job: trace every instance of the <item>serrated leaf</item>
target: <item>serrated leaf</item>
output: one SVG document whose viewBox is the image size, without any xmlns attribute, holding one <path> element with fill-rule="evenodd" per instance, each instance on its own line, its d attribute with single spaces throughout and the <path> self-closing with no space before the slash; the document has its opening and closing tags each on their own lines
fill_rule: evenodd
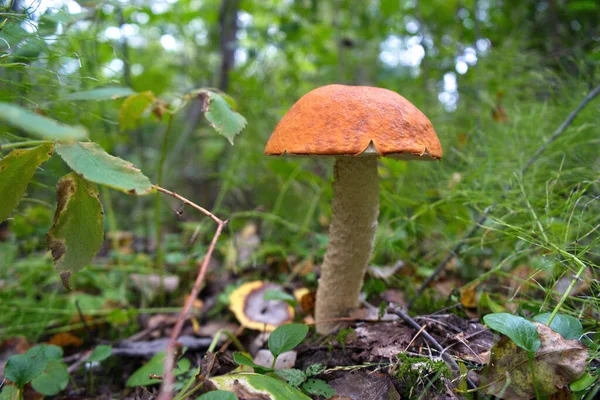
<svg viewBox="0 0 600 400">
<path fill-rule="evenodd" d="M 562 335 L 565 339 L 574 340 L 578 340 L 583 334 L 583 328 L 581 322 L 577 318 L 562 314 L 556 314 L 549 327 L 554 331 Z M 547 321 L 549 320 L 551 313 L 545 313 L 534 316 L 533 320 L 547 325 Z"/>
<path fill-rule="evenodd" d="M 108 358 L 112 353 L 112 346 L 108 345 L 98 345 L 92 352 L 89 356 L 87 360 L 89 362 L 99 362 L 104 360 Z"/>
<path fill-rule="evenodd" d="M 282 353 L 292 350 L 294 348 L 303 341 L 307 334 L 309 329 L 308 325 L 300 324 L 287 324 L 277 327 L 270 335 L 268 341 L 268 347 L 272 354 L 276 357 Z"/>
<path fill-rule="evenodd" d="M 103 212 L 99 197 L 97 186 L 93 183 L 81 178 L 75 173 L 70 173 L 62 178 L 57 185 L 57 207 L 54 218 L 54 223 L 47 235 L 48 247 L 52 253 L 56 270 L 60 275 L 64 285 L 68 288 L 68 282 L 71 275 L 80 270 L 90 263 L 102 244 L 104 235 L 103 228 Z"/>
<path fill-rule="evenodd" d="M 234 360 L 238 365 L 242 365 L 252 367 L 256 373 L 264 374 L 275 371 L 271 368 L 264 367 L 256 364 L 253 360 L 244 354 L 240 352 L 234 352 L 233 355 Z"/>
<path fill-rule="evenodd" d="M 295 297 L 281 290 L 273 289 L 268 289 L 264 294 L 263 299 L 266 300 L 284 301 L 291 306 L 295 307 L 298 303 Z"/>
<path fill-rule="evenodd" d="M 220 390 L 215 390 L 217 391 L 212 391 L 204 394 L 197 398 L 197 400 L 237 400 L 238 398 L 234 393 L 226 391 Z"/>
<path fill-rule="evenodd" d="M 226 137 L 229 142 L 233 145 L 235 136 L 239 134 L 246 125 L 246 119 L 241 115 L 233 110 L 225 99 L 220 95 L 214 92 L 207 91 L 200 93 L 203 95 L 208 97 L 204 101 L 208 103 L 205 107 L 206 110 L 205 115 L 207 119 L 217 132 Z"/>
<path fill-rule="evenodd" d="M 53 139 L 65 141 L 84 140 L 88 135 L 86 128 L 82 126 L 71 126 L 62 124 L 50 118 L 45 117 L 21 107 L 12 104 L 0 102 L 0 120 L 4 121 L 8 124 L 29 134 L 45 139 Z"/>
<path fill-rule="evenodd" d="M 133 373 L 126 382 L 127 387 L 145 386 L 162 383 L 160 379 L 151 379 L 150 375 L 162 376 L 164 369 L 165 352 L 159 352 L 152 359 Z M 174 376 L 178 376 L 188 371 L 191 365 L 189 359 L 181 359 L 178 363 L 178 365 L 173 372 Z"/>
<path fill-rule="evenodd" d="M 136 195 L 143 195 L 148 194 L 154 191 L 153 185 L 147 177 L 138 169 L 132 164 L 120 158 L 111 155 L 105 152 L 101 146 L 92 142 L 78 142 L 71 144 L 57 144 L 56 151 L 71 168 L 85 179 L 99 184 L 108 186 L 126 193 Z"/>
<path fill-rule="evenodd" d="M 121 106 L 119 114 L 119 125 L 121 130 L 134 129 L 137 127 L 139 121 L 146 109 L 152 105 L 157 99 L 152 91 L 144 91 L 146 92 L 137 93 L 130 96 L 125 100 Z"/>
<path fill-rule="evenodd" d="M 43 346 L 37 346 L 30 349 L 24 354 L 19 354 L 11 356 L 6 363 L 4 370 L 4 377 L 9 380 L 15 383 L 17 386 L 22 387 L 41 374 L 45 369 L 48 363 L 48 359 L 46 355 Z"/>
<path fill-rule="evenodd" d="M 216 389 L 231 391 L 235 394 L 242 398 L 253 398 L 252 396 L 262 399 L 269 400 L 309 400 L 310 398 L 297 389 L 286 383 L 277 379 L 265 375 L 246 373 L 239 373 L 237 374 L 225 375 L 212 378 L 206 381 L 208 387 Z"/>
<path fill-rule="evenodd" d="M 539 335 L 533 323 L 521 317 L 506 313 L 496 313 L 494 314 L 489 314 L 483 317 L 483 321 L 489 328 L 507 336 L 518 346 L 529 352 L 533 352 L 537 351 L 541 344 Z"/>
<path fill-rule="evenodd" d="M 73 101 L 98 101 L 111 100 L 133 95 L 135 92 L 131 89 L 127 87 L 109 87 L 105 88 L 100 88 L 84 91 L 74 92 L 67 95 L 62 98 L 62 100 Z"/>
<path fill-rule="evenodd" d="M 302 385 L 302 389 L 307 393 L 317 396 L 321 396 L 327 399 L 335 395 L 336 393 L 334 389 L 330 385 L 324 381 L 320 379 L 309 379 Z"/>
<path fill-rule="evenodd" d="M 542 396 L 548 396 L 580 378 L 585 373 L 587 366 L 588 351 L 586 347 L 576 340 L 567 340 L 544 324 L 535 323 L 534 327 L 538 330 L 541 341 L 541 345 L 535 355 L 516 346 L 508 338 L 504 338 L 492 348 L 490 361 L 482 374 L 482 387 L 490 394 L 503 399 L 526 399 L 534 397 L 538 393 Z M 537 390 L 534 389 L 534 377 L 531 370 L 535 372 L 535 382 Z"/>
<path fill-rule="evenodd" d="M 55 395 L 66 388 L 70 376 L 66 365 L 60 361 L 51 359 L 42 374 L 33 379 L 31 382 L 32 387 L 39 393 L 49 396 Z"/>
<path fill-rule="evenodd" d="M 28 149 L 15 149 L 4 158 L 0 160 L 0 194 L 0 222 L 4 221 L 18 204 L 25 192 L 28 185 L 39 166 L 50 158 L 52 154 L 54 145 L 52 144 L 43 144 L 43 145 Z"/>
<path fill-rule="evenodd" d="M 307 374 L 306 374 L 301 370 L 293 368 L 288 369 L 282 369 L 277 371 L 277 373 L 280 377 L 284 379 L 291 385 L 295 387 L 299 387 L 307 378 Z"/>
</svg>

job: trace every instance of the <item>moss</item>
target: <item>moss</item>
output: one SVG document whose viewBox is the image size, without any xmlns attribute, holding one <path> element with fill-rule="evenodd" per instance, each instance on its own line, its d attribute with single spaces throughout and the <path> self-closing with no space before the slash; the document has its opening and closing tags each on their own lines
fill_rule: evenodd
<svg viewBox="0 0 600 400">
<path fill-rule="evenodd" d="M 401 396 L 408 399 L 417 398 L 427 392 L 427 398 L 445 391 L 445 386 L 444 379 L 451 378 L 451 373 L 446 363 L 442 360 L 434 360 L 424 357 L 412 356 L 402 353 L 398 355 L 398 362 L 395 368 L 395 375 L 398 380 L 399 384 L 398 388 Z"/>
</svg>

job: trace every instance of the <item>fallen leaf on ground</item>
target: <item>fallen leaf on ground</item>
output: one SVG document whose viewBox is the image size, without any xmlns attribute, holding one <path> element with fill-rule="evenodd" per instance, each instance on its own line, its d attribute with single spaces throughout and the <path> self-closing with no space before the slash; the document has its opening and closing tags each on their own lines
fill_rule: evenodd
<svg viewBox="0 0 600 400">
<path fill-rule="evenodd" d="M 205 386 L 210 390 L 225 390 L 234 392 L 238 398 L 248 400 L 309 400 L 310 398 L 292 386 L 280 380 L 264 375 L 245 373 L 240 373 L 215 377 L 205 381 Z"/>
<path fill-rule="evenodd" d="M 468 286 L 460 289 L 460 301 L 463 306 L 467 308 L 475 308 L 477 305 L 476 286 Z"/>
<path fill-rule="evenodd" d="M 535 380 L 539 394 L 544 396 L 551 395 L 583 375 L 587 368 L 588 349 L 577 340 L 567 340 L 544 324 L 534 323 L 540 336 L 541 345 L 534 355 L 533 362 L 533 371 L 535 371 Z M 482 381 L 487 387 L 487 394 L 493 395 L 503 399 L 527 399 L 535 396 L 533 382 L 532 369 L 529 362 L 529 353 L 517 346 L 508 338 L 504 336 L 492 350 L 490 364 L 482 373 Z"/>
<path fill-rule="evenodd" d="M 336 391 L 337 398 L 347 398 L 355 400 L 400 400 L 400 396 L 391 381 L 388 375 L 379 373 L 360 371 L 346 373 L 343 377 L 335 379 L 329 382 L 330 386 Z"/>
<path fill-rule="evenodd" d="M 71 346 L 76 347 L 80 347 L 83 343 L 81 339 L 71 333 L 65 332 L 54 334 L 48 342 L 48 344 L 55 345 L 63 348 Z"/>
</svg>

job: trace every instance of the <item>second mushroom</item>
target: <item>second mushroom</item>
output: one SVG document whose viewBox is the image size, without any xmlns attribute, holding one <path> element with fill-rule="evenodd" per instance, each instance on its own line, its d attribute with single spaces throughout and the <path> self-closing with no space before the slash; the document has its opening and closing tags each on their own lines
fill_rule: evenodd
<svg viewBox="0 0 600 400">
<path fill-rule="evenodd" d="M 266 145 L 265 155 L 325 156 L 335 156 L 333 188 L 333 211 L 329 231 L 330 239 L 322 266 L 316 301 L 317 332 L 326 334 L 340 326 L 336 319 L 346 316 L 348 312 L 357 307 L 365 273 L 372 254 L 379 211 L 379 189 L 377 161 L 380 156 L 404 160 L 437 160 L 442 158 L 441 144 L 428 118 L 406 99 L 394 92 L 379 88 L 359 86 L 329 85 L 310 91 L 296 103 L 281 120 Z"/>
</svg>

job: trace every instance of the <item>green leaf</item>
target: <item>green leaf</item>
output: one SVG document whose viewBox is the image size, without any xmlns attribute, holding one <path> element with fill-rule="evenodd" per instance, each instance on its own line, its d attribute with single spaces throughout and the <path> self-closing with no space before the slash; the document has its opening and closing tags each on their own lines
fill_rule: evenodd
<svg viewBox="0 0 600 400">
<path fill-rule="evenodd" d="M 89 362 L 99 362 L 104 360 L 108 358 L 112 353 L 112 346 L 108 345 L 98 345 L 92 352 L 89 356 L 87 360 Z"/>
<path fill-rule="evenodd" d="M 246 125 L 246 119 L 238 113 L 232 110 L 227 101 L 220 95 L 214 92 L 206 91 L 202 91 L 200 95 L 204 102 L 205 115 L 207 119 L 217 132 L 226 137 L 229 142 L 233 145 L 235 136 L 237 136 Z"/>
<path fill-rule="evenodd" d="M 35 346 L 27 351 L 25 354 L 19 354 L 11 356 L 6 363 L 4 370 L 4 377 L 9 380 L 15 383 L 17 386 L 22 387 L 41 374 L 45 369 L 48 364 L 48 360 L 43 346 Z"/>
<path fill-rule="evenodd" d="M 568 315 L 560 314 L 556 314 L 549 326 L 553 331 L 562 335 L 565 339 L 572 340 L 578 340 L 583 334 L 583 328 L 581 322 L 576 318 Z M 545 313 L 534 316 L 533 320 L 547 325 L 551 313 Z"/>
<path fill-rule="evenodd" d="M 263 298 L 266 300 L 284 301 L 291 306 L 295 307 L 298 303 L 295 297 L 281 290 L 273 289 L 268 289 L 264 294 Z"/>
<path fill-rule="evenodd" d="M 541 344 L 539 335 L 534 324 L 521 317 L 506 313 L 497 313 L 495 314 L 489 314 L 483 317 L 484 323 L 491 329 L 501 333 L 507 336 L 518 346 L 529 352 L 536 352 Z"/>
<path fill-rule="evenodd" d="M 43 145 L 28 149 L 15 149 L 4 158 L 0 160 L 0 194 L 0 222 L 4 221 L 18 204 L 25 192 L 28 185 L 39 166 L 51 157 L 54 145 L 52 144 L 43 144 Z"/>
<path fill-rule="evenodd" d="M 280 380 L 264 375 L 248 373 L 238 373 L 211 378 L 207 381 L 211 386 L 221 390 L 228 390 L 246 396 L 243 398 L 251 398 L 255 397 L 267 400 L 309 400 L 310 398 L 297 389 L 286 383 Z"/>
<path fill-rule="evenodd" d="M 308 325 L 300 324 L 286 324 L 278 327 L 270 334 L 268 341 L 268 346 L 272 354 L 276 357 L 281 354 L 294 348 L 303 341 L 307 334 L 309 329 Z"/>
<path fill-rule="evenodd" d="M 277 375 L 284 379 L 291 385 L 295 387 L 299 387 L 307 379 L 307 375 L 301 370 L 293 368 L 289 369 L 283 369 L 277 371 Z"/>
<path fill-rule="evenodd" d="M 302 386 L 302 390 L 307 393 L 311 395 L 324 397 L 326 399 L 335 396 L 336 392 L 329 384 L 324 381 L 320 379 L 308 379 Z"/>
<path fill-rule="evenodd" d="M 69 381 L 69 373 L 66 365 L 60 361 L 55 360 L 51 360 L 42 374 L 33 379 L 31 383 L 34 390 L 44 395 L 50 396 L 55 395 L 66 388 Z"/>
<path fill-rule="evenodd" d="M 133 373 L 126 382 L 127 387 L 145 386 L 162 383 L 160 379 L 150 379 L 149 375 L 155 375 L 162 376 L 164 369 L 165 352 L 159 352 L 152 359 Z M 174 371 L 174 375 L 178 376 L 187 372 L 190 368 L 191 364 L 188 359 L 182 359 L 178 362 L 178 366 Z"/>
<path fill-rule="evenodd" d="M 18 399 L 19 393 L 19 389 L 14 385 L 8 384 L 6 384 L 2 386 L 2 390 L 0 392 L 0 400 L 13 400 Z"/>
<path fill-rule="evenodd" d="M 588 388 L 593 384 L 595 383 L 598 378 L 598 376 L 593 376 L 588 373 L 585 373 L 582 377 L 575 381 L 570 384 L 569 387 L 571 391 L 576 392 L 582 391 Z"/>
<path fill-rule="evenodd" d="M 119 114 L 119 125 L 121 130 L 134 129 L 137 127 L 139 121 L 146 109 L 154 103 L 157 99 L 152 91 L 144 91 L 146 92 L 137 93 L 130 96 L 125 100 L 121 106 Z"/>
<path fill-rule="evenodd" d="M 0 102 L 0 120 L 4 121 L 8 124 L 29 134 L 45 139 L 53 139 L 67 141 L 81 140 L 87 138 L 88 134 L 86 128 L 82 126 L 70 126 L 62 124 L 56 121 L 15 105 Z"/>
<path fill-rule="evenodd" d="M 62 100 L 73 101 L 86 101 L 90 100 L 95 101 L 100 101 L 116 99 L 127 96 L 130 96 L 135 93 L 133 90 L 127 87 L 109 87 L 105 88 L 100 88 L 84 91 L 74 92 L 67 95 L 62 98 Z"/>
<path fill-rule="evenodd" d="M 154 191 L 153 185 L 145 175 L 131 163 L 106 153 L 100 145 L 92 142 L 80 142 L 71 144 L 57 144 L 56 151 L 71 168 L 85 179 L 99 184 L 104 185 L 120 190 L 129 194 L 140 195 L 148 194 Z"/>
<path fill-rule="evenodd" d="M 242 365 L 252 367 L 256 373 L 263 374 L 275 371 L 271 368 L 265 367 L 255 364 L 251 358 L 240 352 L 234 352 L 233 355 L 234 360 L 238 365 Z"/>
<path fill-rule="evenodd" d="M 71 275 L 80 270 L 90 263 L 103 243 L 103 212 L 99 197 L 97 186 L 93 183 L 81 178 L 75 173 L 70 173 L 62 178 L 57 185 L 57 207 L 54 218 L 54 223 L 47 235 L 48 246 L 52 253 L 56 270 L 60 275 L 64 285 L 68 288 L 68 282 Z"/>
<path fill-rule="evenodd" d="M 63 350 L 61 347 L 54 345 L 39 345 L 44 348 L 46 356 L 49 360 L 55 360 L 59 361 L 62 359 L 63 355 Z"/>
<path fill-rule="evenodd" d="M 227 391 L 219 390 L 215 390 L 217 391 L 212 391 L 204 394 L 197 398 L 197 400 L 237 400 L 238 398 L 234 393 Z"/>
</svg>

